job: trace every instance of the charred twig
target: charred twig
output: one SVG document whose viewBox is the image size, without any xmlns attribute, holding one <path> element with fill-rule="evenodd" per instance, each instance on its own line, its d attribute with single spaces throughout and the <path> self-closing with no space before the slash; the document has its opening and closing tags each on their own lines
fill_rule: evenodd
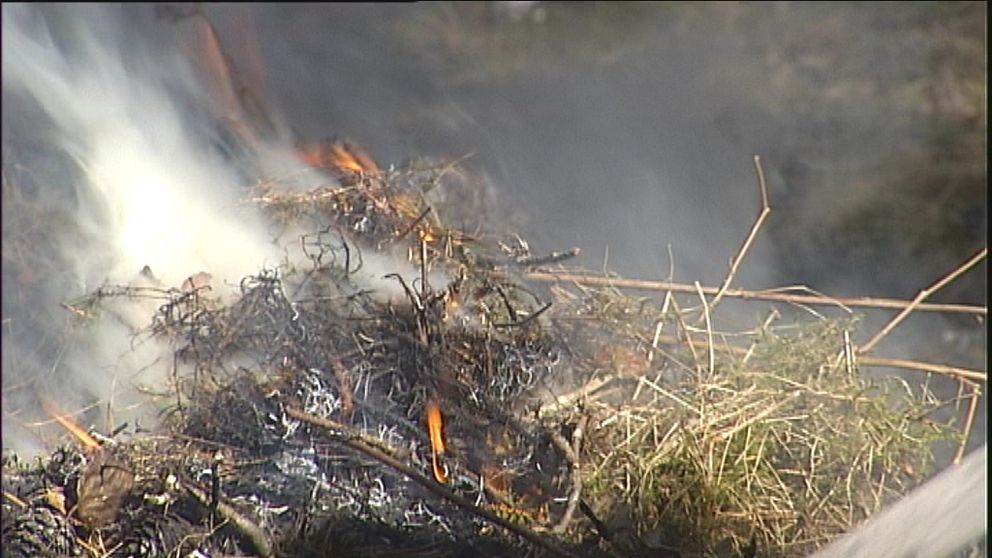
<svg viewBox="0 0 992 558">
<path fill-rule="evenodd" d="M 505 520 L 492 511 L 478 506 L 461 496 L 445 488 L 414 469 L 376 447 L 370 445 L 364 441 L 365 437 L 344 436 L 340 434 L 348 429 L 335 422 L 308 414 L 287 406 L 286 414 L 305 423 L 325 429 L 335 440 L 380 462 L 398 471 L 436 495 L 523 538 L 532 544 L 558 556 L 574 557 L 573 554 L 555 545 L 524 526 Z"/>
<path fill-rule="evenodd" d="M 557 533 L 563 533 L 567 528 L 573 516 L 581 495 L 582 483 L 581 469 L 580 465 L 581 445 L 585 427 L 588 421 L 588 416 L 582 415 L 579 419 L 572 436 L 572 443 L 570 447 L 556 431 L 557 439 L 553 435 L 552 440 L 559 449 L 570 448 L 566 455 L 570 462 L 572 488 L 567 503 L 565 511 L 557 524 L 553 527 L 552 532 Z"/>
<path fill-rule="evenodd" d="M 422 312 L 424 310 L 423 301 L 421 297 L 409 287 L 403 277 L 397 273 L 390 273 L 383 276 L 385 278 L 395 278 L 400 283 L 411 302 L 418 312 Z"/>
<path fill-rule="evenodd" d="M 548 434 L 555 447 L 559 449 L 565 457 L 570 463 L 576 463 L 579 457 L 575 454 L 572 445 L 558 432 L 552 431 Z"/>
<path fill-rule="evenodd" d="M 401 232 L 397 236 L 396 240 L 397 242 L 401 241 L 407 237 L 414 229 L 431 211 L 432 207 L 428 206 Z"/>
<path fill-rule="evenodd" d="M 263 558 L 268 558 L 274 555 L 272 542 L 262 528 L 224 501 L 213 501 L 210 494 L 190 481 L 180 480 L 181 486 L 198 502 L 205 507 L 214 510 L 221 517 L 228 522 L 247 539 L 254 549 L 257 555 Z"/>
<path fill-rule="evenodd" d="M 533 321 L 549 309 L 552 305 L 552 303 L 546 303 L 543 307 L 539 309 L 532 314 L 520 320 L 509 323 L 505 323 L 493 324 L 493 327 L 500 328 L 520 327 Z"/>
<path fill-rule="evenodd" d="M 578 507 L 583 513 L 592 523 L 594 528 L 603 540 L 611 543 L 614 541 L 612 532 L 600 518 L 598 517 L 585 500 L 578 498 Z"/>
<path fill-rule="evenodd" d="M 543 256 L 537 256 L 527 255 L 514 258 L 512 262 L 515 266 L 522 267 L 533 267 L 558 263 L 578 256 L 581 252 L 580 248 L 576 247 L 563 251 L 556 251 Z"/>
<path fill-rule="evenodd" d="M 427 244 L 426 240 L 422 238 L 420 241 L 420 253 L 421 275 L 421 301 L 427 300 L 427 296 L 430 291 L 430 287 L 428 281 L 428 257 Z"/>
<path fill-rule="evenodd" d="M 785 303 L 827 306 L 835 306 L 843 308 L 868 308 L 888 310 L 901 310 L 913 305 L 912 301 L 895 299 L 867 297 L 851 298 L 835 298 L 822 295 L 792 294 L 771 290 L 758 291 L 737 289 L 726 289 L 722 296 L 750 300 L 760 300 Z M 526 272 L 521 275 L 526 280 L 547 283 L 573 283 L 586 286 L 653 291 L 668 291 L 680 293 L 697 294 L 697 290 L 694 285 L 665 281 L 651 281 L 573 273 Z M 916 311 L 965 314 L 983 316 L 987 316 L 987 308 L 983 306 L 955 304 L 918 303 L 912 308 Z M 716 295 L 720 289 L 712 287 L 702 287 L 702 291 L 708 295 Z M 508 274 L 494 271 L 493 276 L 497 278 L 508 278 Z"/>
<path fill-rule="evenodd" d="M 460 171 L 456 171 L 459 164 L 467 160 L 475 155 L 475 152 L 470 152 L 448 163 L 436 170 L 436 174 L 424 188 L 424 194 L 428 193 L 439 186 L 444 176 L 453 171 L 460 173 Z"/>
<path fill-rule="evenodd" d="M 324 187 L 301 193 L 282 192 L 272 191 L 263 192 L 256 196 L 245 199 L 244 203 L 256 204 L 263 207 L 280 206 L 295 206 L 318 205 L 348 194 L 352 194 L 358 189 L 352 185 L 344 187 Z"/>
<path fill-rule="evenodd" d="M 502 286 L 497 283 L 494 287 L 496 291 L 500 296 L 506 308 L 512 322 L 518 322 L 518 316 L 509 299 L 505 291 Z"/>
<path fill-rule="evenodd" d="M 922 301 L 945 286 L 970 269 L 987 256 L 987 247 L 983 249 L 957 268 L 930 286 L 920 291 L 918 295 L 896 316 L 888 323 L 873 337 L 858 350 L 859 355 L 870 351 L 910 314 L 921 306 Z"/>
</svg>

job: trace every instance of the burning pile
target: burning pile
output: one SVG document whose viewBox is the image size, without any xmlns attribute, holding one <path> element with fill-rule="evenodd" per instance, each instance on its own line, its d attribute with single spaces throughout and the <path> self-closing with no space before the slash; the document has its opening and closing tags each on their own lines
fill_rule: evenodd
<svg viewBox="0 0 992 558">
<path fill-rule="evenodd" d="M 140 336 L 169 344 L 172 377 L 146 396 L 158 404 L 163 420 L 152 432 L 128 424 L 104 434 L 79 427 L 58 408 L 47 411 L 78 438 L 35 463 L 3 455 L 3 542 L 4 556 L 499 556 L 516 555 L 795 556 L 822 545 L 925 478 L 932 442 L 956 435 L 931 413 L 967 401 L 972 418 L 985 374 L 935 365 L 901 363 L 960 382 L 962 396 L 940 399 L 928 385 L 914 390 L 897 380 L 865 381 L 858 365 L 869 365 L 872 341 L 859 350 L 850 343 L 857 319 L 818 319 L 796 327 L 779 326 L 775 313 L 752 332 L 720 332 L 714 312 L 721 298 L 742 295 L 728 286 L 768 211 L 767 204 L 720 290 L 666 283 L 646 286 L 665 293 L 663 302 L 624 294 L 620 277 L 594 277 L 561 267 L 577 249 L 536 255 L 522 238 L 451 224 L 472 222 L 482 209 L 460 164 L 385 167 L 353 142 L 331 141 L 298 150 L 297 156 L 319 183 L 306 188 L 276 180 L 260 184 L 245 200 L 293 238 L 284 263 L 243 278 L 233 299 L 220 298 L 208 273 L 193 275 L 178 288 L 166 288 L 146 269 L 140 285 L 109 286 L 66 304 L 80 330 L 101 320 L 99 309 L 140 299 L 160 305 Z M 4 170 L 4 261 L 23 296 L 38 265 L 28 247 L 48 246 L 47 232 L 24 226 L 22 234 L 7 244 L 7 223 L 37 223 L 44 206 Z M 251 152 L 265 128 L 242 107 L 213 29 L 203 24 L 206 63 L 221 80 L 214 100 L 231 119 L 229 132 Z M 783 302 L 833 305 L 831 298 L 750 292 Z M 906 311 L 925 307 L 918 299 Z"/>
<path fill-rule="evenodd" d="M 354 556 L 398 552 L 405 555 L 507 555 L 532 549 L 544 555 L 752 555 L 790 556 L 818 547 L 923 479 L 930 443 L 950 433 L 926 415 L 942 404 L 931 392 L 898 391 L 899 383 L 864 381 L 845 343 L 856 326 L 853 320 L 822 320 L 790 332 L 769 322 L 754 332 L 718 334 L 709 322 L 711 306 L 683 309 L 670 291 L 661 307 L 610 288 L 592 289 L 575 282 L 525 285 L 539 266 L 564 260 L 572 251 L 535 258 L 522 240 L 504 244 L 443 225 L 445 168 L 409 167 L 385 171 L 356 147 L 332 142 L 306 161 L 323 166 L 338 179 L 303 193 L 268 186 L 250 198 L 282 223 L 311 228 L 299 240 L 306 267 L 286 266 L 244 278 L 236 301 L 226 305 L 213 297 L 208 277 L 192 277 L 182 289 L 160 290 L 164 302 L 148 332 L 174 342 L 178 373 L 163 406 L 168 418 L 156 433 L 123 441 L 79 433 L 85 449 L 63 446 L 42 464 L 4 460 L 4 546 L 6 555 L 181 556 L 223 555 Z M 366 260 L 384 256 L 399 269 L 411 262 L 417 273 L 411 282 L 401 273 L 385 273 L 398 294 L 384 298 L 357 279 Z M 102 297 L 135 295 L 131 288 L 97 292 L 88 302 L 97 307 Z"/>
</svg>

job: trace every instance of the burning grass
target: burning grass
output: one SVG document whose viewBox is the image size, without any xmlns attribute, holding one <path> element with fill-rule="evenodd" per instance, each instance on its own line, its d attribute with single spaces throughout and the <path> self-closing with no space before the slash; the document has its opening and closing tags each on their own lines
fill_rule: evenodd
<svg viewBox="0 0 992 558">
<path fill-rule="evenodd" d="M 4 544 L 15 555 L 33 555 L 45 549 L 101 556 L 253 553 L 258 556 L 503 555 L 797 556 L 819 547 L 926 478 L 932 442 L 962 436 L 929 415 L 949 402 L 896 378 L 868 381 L 861 372 L 862 353 L 850 342 L 859 324 L 855 315 L 780 325 L 777 314 L 751 331 L 721 332 L 716 303 L 735 294 L 728 286 L 767 214 L 767 204 L 716 297 L 665 290 L 662 302 L 604 287 L 583 286 L 580 275 L 548 268 L 575 252 L 533 256 L 522 239 L 502 242 L 443 223 L 447 208 L 472 213 L 441 183 L 456 167 L 383 169 L 359 149 L 316 150 L 313 158 L 338 178 L 310 192 L 290 192 L 274 181 L 250 197 L 277 221 L 303 228 L 303 261 L 245 278 L 233 304 L 219 304 L 203 276 L 177 289 L 162 289 L 163 303 L 148 332 L 176 344 L 176 372 L 169 396 L 160 400 L 167 418 L 154 436 L 138 435 L 87 453 L 68 448 L 38 467 L 4 462 Z M 385 271 L 399 295 L 384 299 L 370 292 L 357 273 L 371 253 L 388 257 L 398 272 Z M 982 373 L 956 377 L 977 398 Z M 52 486 L 66 492 L 67 507 L 52 506 Z M 102 289 L 88 303 L 134 291 Z M 79 514 L 113 500 L 112 514 Z M 405 265 L 420 270 L 412 281 L 398 270 Z M 114 475 L 97 474 L 112 459 Z"/>
</svg>

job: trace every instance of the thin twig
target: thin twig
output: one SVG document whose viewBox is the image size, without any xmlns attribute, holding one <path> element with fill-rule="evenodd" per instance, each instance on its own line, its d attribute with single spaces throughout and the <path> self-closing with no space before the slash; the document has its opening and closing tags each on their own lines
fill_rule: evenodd
<svg viewBox="0 0 992 558">
<path fill-rule="evenodd" d="M 28 506 L 28 504 L 14 494 L 4 490 L 2 495 L 8 500 L 22 509 L 26 509 Z"/>
<path fill-rule="evenodd" d="M 712 378 L 715 366 L 715 352 L 713 340 L 713 333 L 710 315 L 710 306 L 707 302 L 701 286 L 697 280 L 694 284 L 696 288 L 702 304 L 707 336 L 707 340 L 706 344 L 708 348 L 708 369 L 709 377 Z"/>
<path fill-rule="evenodd" d="M 887 324 L 870 340 L 864 345 L 858 349 L 858 353 L 866 353 L 870 351 L 911 313 L 928 297 L 942 288 L 970 269 L 987 256 L 987 248 L 984 248 L 963 264 L 939 280 L 931 286 L 920 291 L 913 301 Z"/>
<path fill-rule="evenodd" d="M 511 323 L 497 323 L 493 324 L 493 327 L 498 328 L 506 328 L 523 326 L 537 319 L 542 314 L 552 307 L 552 303 L 546 303 L 546 304 L 527 317 Z"/>
<path fill-rule="evenodd" d="M 581 495 L 582 484 L 581 467 L 580 468 L 581 445 L 585 427 L 588 421 L 588 415 L 582 415 L 579 419 L 572 436 L 572 444 L 570 449 L 571 473 L 572 488 L 567 503 L 565 511 L 559 521 L 552 529 L 552 533 L 563 533 L 567 528 L 573 516 Z"/>
<path fill-rule="evenodd" d="M 748 235 L 738 252 L 732 261 L 730 269 L 724 281 L 715 297 L 710 303 L 711 312 L 719 304 L 734 278 L 742 262 L 763 224 L 772 211 L 769 205 L 765 179 L 759 156 L 755 155 L 753 160 L 757 176 L 761 200 L 761 210 Z"/>
<path fill-rule="evenodd" d="M 545 417 L 553 414 L 560 410 L 570 406 L 612 381 L 612 378 L 606 378 L 598 377 L 592 379 L 581 387 L 563 395 L 554 395 L 554 400 L 542 406 L 538 412 L 540 417 Z"/>
<path fill-rule="evenodd" d="M 758 300 L 798 304 L 891 310 L 901 310 L 910 306 L 912 301 L 884 298 L 861 297 L 857 298 L 836 298 L 819 295 L 805 295 L 776 292 L 769 290 L 759 291 L 736 289 L 727 289 L 722 296 L 750 300 Z M 692 285 L 667 281 L 653 281 L 561 272 L 526 272 L 521 275 L 526 280 L 545 283 L 572 283 L 588 286 L 653 291 L 668 291 L 682 293 L 697 294 L 697 289 Z M 914 306 L 914 311 L 966 314 L 981 316 L 987 316 L 987 307 L 961 304 L 945 304 L 919 303 Z M 713 287 L 702 287 L 702 291 L 708 295 L 716 295 L 720 289 Z M 494 277 L 505 279 L 510 277 L 505 273 L 493 272 Z"/>
<path fill-rule="evenodd" d="M 510 318 L 511 322 L 517 322 L 519 318 L 513 306 L 510 301 L 508 296 L 502 286 L 497 283 L 494 287 L 496 291 L 500 296 L 502 300 Z"/>
<path fill-rule="evenodd" d="M 245 536 L 256 551 L 256 555 L 265 558 L 273 556 L 273 546 L 268 536 L 262 528 L 224 501 L 214 501 L 207 491 L 190 482 L 181 480 L 181 484 L 203 507 L 215 509 L 218 514 Z"/>
<path fill-rule="evenodd" d="M 414 230 L 414 229 L 428 214 L 433 208 L 429 206 L 421 212 L 396 238 L 396 242 L 399 242 L 406 238 L 407 235 Z"/>
<path fill-rule="evenodd" d="M 868 356 L 857 356 L 857 363 L 861 365 L 899 368 L 942 375 L 973 382 L 987 382 L 987 374 L 984 372 L 946 365 L 892 358 Z M 729 344 L 722 344 L 715 346 L 717 350 L 743 355 L 747 354 L 747 349 Z M 683 340 L 672 336 L 662 335 L 658 337 L 659 344 L 672 345 L 683 344 Z M 687 340 L 692 346 L 704 347 L 708 345 L 706 341 Z"/>
<path fill-rule="evenodd" d="M 425 239 L 421 239 L 420 244 L 421 282 L 421 301 L 426 300 L 429 292 L 427 260 L 428 258 L 427 243 Z"/>
<path fill-rule="evenodd" d="M 363 439 L 346 434 L 350 429 L 336 422 L 311 415 L 290 407 L 285 407 L 286 415 L 306 423 L 325 429 L 329 435 L 337 441 L 378 461 L 396 470 L 436 495 L 523 538 L 534 545 L 550 552 L 555 555 L 573 558 L 573 554 L 555 545 L 524 526 L 507 521 L 488 509 L 480 507 L 466 499 L 436 483 L 419 472 L 383 451 L 366 443 Z"/>
<path fill-rule="evenodd" d="M 514 259 L 513 264 L 519 267 L 533 267 L 549 265 L 561 262 L 578 256 L 581 252 L 580 248 L 575 247 L 565 251 L 558 251 L 542 256 L 522 256 Z"/>
<path fill-rule="evenodd" d="M 959 378 L 980 382 L 987 382 L 987 374 L 983 372 L 940 364 L 936 364 L 900 359 L 877 357 L 859 356 L 857 362 L 862 365 L 900 368 L 914 370 Z"/>
<path fill-rule="evenodd" d="M 970 404 L 963 427 L 963 436 L 953 462 L 956 465 L 960 463 L 965 454 L 977 409 L 980 393 L 978 387 L 971 386 L 972 391 Z"/>
<path fill-rule="evenodd" d="M 608 542 L 613 542 L 613 535 L 611 531 L 603 521 L 595 513 L 588 504 L 588 503 L 581 499 L 579 499 L 578 507 L 593 524 L 595 529 L 602 539 Z"/>
</svg>

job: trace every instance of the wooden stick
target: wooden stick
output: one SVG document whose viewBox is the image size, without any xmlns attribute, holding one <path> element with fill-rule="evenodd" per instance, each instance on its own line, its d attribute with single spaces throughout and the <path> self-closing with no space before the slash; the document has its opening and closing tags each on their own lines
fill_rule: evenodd
<svg viewBox="0 0 992 558">
<path fill-rule="evenodd" d="M 929 363 L 899 359 L 878 357 L 858 356 L 857 362 L 864 365 L 900 368 L 944 375 L 979 382 L 987 382 L 987 374 L 983 372 L 956 367 L 946 365 Z"/>
<path fill-rule="evenodd" d="M 984 248 L 967 261 L 929 287 L 921 290 L 914 300 L 878 332 L 875 336 L 864 345 L 858 349 L 858 353 L 867 353 L 872 349 L 922 303 L 922 301 L 945 286 L 970 269 L 987 256 L 987 248 Z"/>
<path fill-rule="evenodd" d="M 697 280 L 694 284 L 696 288 L 703 307 L 703 314 L 705 322 L 707 338 L 708 362 L 708 371 L 709 377 L 712 377 L 715 367 L 715 352 L 713 340 L 713 332 L 710 317 L 710 306 L 708 305 L 700 284 Z"/>
<path fill-rule="evenodd" d="M 912 301 L 895 299 L 866 297 L 850 298 L 837 298 L 820 295 L 789 294 L 770 290 L 759 291 L 736 289 L 727 289 L 724 293 L 724 297 L 810 305 L 833 306 L 844 308 L 869 308 L 887 310 L 901 310 L 910 306 Z M 666 291 L 693 294 L 699 294 L 695 286 L 667 281 L 654 281 L 617 278 L 575 273 L 528 272 L 520 275 L 526 280 L 545 283 L 573 283 L 586 286 L 653 291 Z M 987 316 L 987 307 L 961 304 L 945 304 L 919 303 L 914 306 L 914 311 L 966 314 L 981 316 Z M 713 287 L 701 287 L 705 294 L 714 295 L 720 290 Z M 508 274 L 495 271 L 494 276 L 501 279 L 509 278 Z"/>
<path fill-rule="evenodd" d="M 761 227 L 772 211 L 769 205 L 765 179 L 759 156 L 755 155 L 753 159 L 758 181 L 761 201 L 761 210 L 748 235 L 738 252 L 732 261 L 730 269 L 724 281 L 710 305 L 711 312 L 722 299 L 733 280 L 741 263 L 748 252 Z"/>
<path fill-rule="evenodd" d="M 3 489 L 3 494 L 6 499 L 16 505 L 22 509 L 26 509 L 28 506 L 28 504 L 14 494 L 7 491 Z"/>
<path fill-rule="evenodd" d="M 581 496 L 582 480 L 580 464 L 581 446 L 585 428 L 588 421 L 588 416 L 583 414 L 579 419 L 573 433 L 571 446 L 564 442 L 559 434 L 555 432 L 559 439 L 552 438 L 553 442 L 563 451 L 570 462 L 572 487 L 565 510 L 558 523 L 553 527 L 552 532 L 559 534 L 565 532 L 574 514 Z"/>
<path fill-rule="evenodd" d="M 208 509 L 213 507 L 220 516 L 227 521 L 248 540 L 259 557 L 268 558 L 274 556 L 274 547 L 269 537 L 263 529 L 253 521 L 238 511 L 232 506 L 223 501 L 213 502 L 211 496 L 204 490 L 190 481 L 180 480 L 181 486 L 203 506 Z"/>
<path fill-rule="evenodd" d="M 960 463 L 964 456 L 966 451 L 968 442 L 974 421 L 980 396 L 979 390 L 977 386 L 971 386 L 972 393 L 968 411 L 963 428 L 963 437 L 959 446 L 953 462 L 956 465 Z"/>
</svg>

